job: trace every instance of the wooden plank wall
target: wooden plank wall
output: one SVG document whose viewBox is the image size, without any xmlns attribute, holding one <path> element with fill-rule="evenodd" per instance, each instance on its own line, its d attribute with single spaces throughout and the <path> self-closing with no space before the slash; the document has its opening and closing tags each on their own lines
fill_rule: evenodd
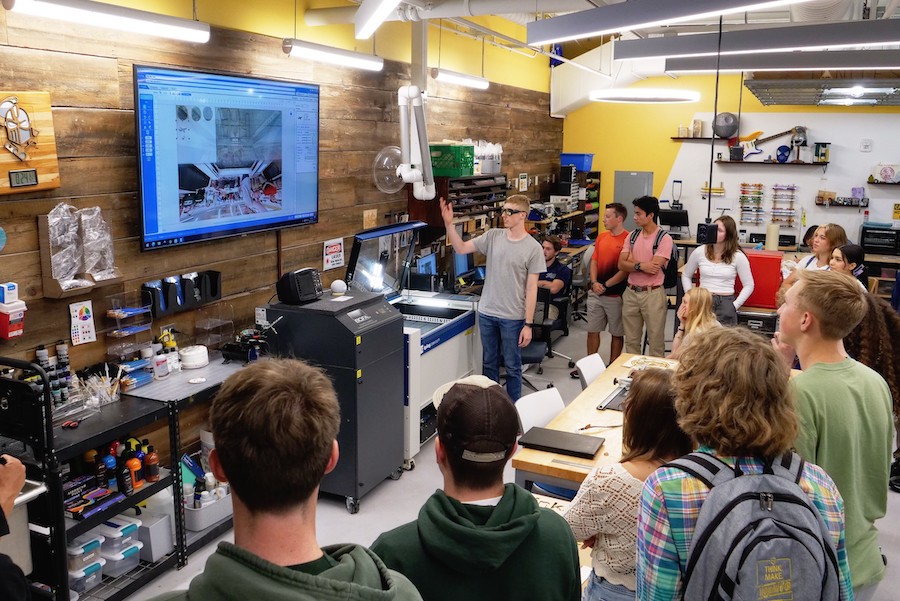
<svg viewBox="0 0 900 601">
<path fill-rule="evenodd" d="M 291 270 L 306 266 L 321 267 L 322 241 L 343 236 L 349 252 L 353 234 L 362 229 L 362 211 L 376 208 L 380 224 L 407 207 L 405 192 L 387 196 L 376 189 L 371 178 L 371 164 L 381 147 L 398 143 L 399 129 L 395 99 L 397 88 L 409 82 L 409 64 L 387 61 L 381 74 L 307 64 L 282 54 L 280 39 L 216 27 L 206 46 L 94 31 L 80 36 L 78 28 L 0 11 L 0 78 L 5 89 L 50 91 L 61 175 L 60 189 L 0 196 L 0 225 L 7 231 L 8 243 L 0 255 L 0 281 L 16 281 L 28 306 L 25 335 L 12 341 L 0 341 L 1 356 L 33 359 L 35 347 L 68 338 L 68 303 L 91 298 L 98 316 L 106 307 L 106 295 L 139 289 L 142 282 L 195 270 L 217 270 L 223 272 L 223 304 L 233 307 L 236 330 L 252 325 L 254 308 L 270 300 L 280 269 Z M 317 83 L 321 86 L 320 143 L 320 220 L 319 224 L 144 253 L 140 252 L 132 67 L 134 63 L 180 67 Z M 430 82 L 428 113 L 429 139 L 484 139 L 504 145 L 503 164 L 512 181 L 520 171 L 542 178 L 556 172 L 562 141 L 562 121 L 549 117 L 549 95 L 506 86 L 492 85 L 489 91 L 472 91 Z M 62 202 L 78 207 L 100 206 L 113 233 L 117 265 L 124 275 L 124 283 L 94 290 L 87 296 L 59 300 L 43 298 L 36 218 Z M 105 359 L 107 340 L 71 348 L 71 362 L 76 369 Z M 193 333 L 194 311 L 163 319 L 187 333 Z M 344 275 L 343 268 L 323 273 L 324 284 Z M 110 326 L 98 317 L 97 328 Z"/>
</svg>

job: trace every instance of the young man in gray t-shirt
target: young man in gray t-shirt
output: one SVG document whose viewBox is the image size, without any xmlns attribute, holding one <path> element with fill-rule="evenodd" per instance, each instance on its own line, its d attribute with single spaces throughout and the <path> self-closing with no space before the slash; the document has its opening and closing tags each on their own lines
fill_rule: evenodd
<svg viewBox="0 0 900 601">
<path fill-rule="evenodd" d="M 479 329 L 483 351 L 483 374 L 494 381 L 499 381 L 499 361 L 502 354 L 507 376 L 506 387 L 509 395 L 515 402 L 521 395 L 521 359 L 520 348 L 527 346 L 532 338 L 532 325 L 525 320 L 525 315 L 533 315 L 536 302 L 538 275 L 546 270 L 541 245 L 524 230 L 530 204 L 529 199 L 523 195 L 514 195 L 506 198 L 501 214 L 504 227 L 489 230 L 479 237 L 464 242 L 453 225 L 453 204 L 441 198 L 441 210 L 448 240 L 457 254 L 467 254 L 477 251 L 485 255 L 487 259 L 485 284 L 479 306 Z"/>
</svg>

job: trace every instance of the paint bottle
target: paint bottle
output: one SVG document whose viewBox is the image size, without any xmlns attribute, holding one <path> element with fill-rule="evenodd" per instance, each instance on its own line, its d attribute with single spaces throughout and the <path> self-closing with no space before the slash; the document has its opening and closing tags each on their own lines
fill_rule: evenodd
<svg viewBox="0 0 900 601">
<path fill-rule="evenodd" d="M 97 486 L 103 488 L 107 488 L 108 484 L 107 475 L 107 469 L 105 464 L 103 460 L 98 457 L 98 459 L 94 465 L 94 474 L 96 478 L 97 482 Z"/>
<path fill-rule="evenodd" d="M 193 509 L 200 509 L 202 506 L 202 493 L 206 491 L 205 480 L 202 478 L 197 478 L 195 482 L 194 488 Z"/>
<path fill-rule="evenodd" d="M 152 445 L 150 445 L 143 461 L 143 471 L 144 477 L 147 482 L 156 482 L 160 479 L 159 462 L 159 457 Z"/>
<path fill-rule="evenodd" d="M 126 454 L 125 464 L 130 474 L 133 488 L 138 489 L 142 487 L 144 483 L 142 466 L 140 461 L 136 456 L 132 446 L 130 447 Z"/>
<path fill-rule="evenodd" d="M 121 456 L 116 459 L 115 478 L 117 482 L 118 492 L 130 497 L 134 492 L 134 488 L 130 469 L 126 464 L 126 458 Z"/>
<path fill-rule="evenodd" d="M 116 472 L 116 461 L 114 455 L 104 455 L 101 461 L 105 467 L 105 477 L 107 481 L 107 486 L 110 490 L 117 491 L 118 489 L 117 481 L 115 476 Z"/>
</svg>

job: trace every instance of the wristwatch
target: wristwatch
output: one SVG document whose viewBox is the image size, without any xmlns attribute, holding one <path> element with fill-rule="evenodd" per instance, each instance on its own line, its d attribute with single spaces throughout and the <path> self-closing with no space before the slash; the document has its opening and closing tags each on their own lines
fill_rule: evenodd
<svg viewBox="0 0 900 601">
<path fill-rule="evenodd" d="M 635 271 L 640 272 L 641 270 L 640 262 L 636 262 L 638 263 L 635 263 Z"/>
</svg>

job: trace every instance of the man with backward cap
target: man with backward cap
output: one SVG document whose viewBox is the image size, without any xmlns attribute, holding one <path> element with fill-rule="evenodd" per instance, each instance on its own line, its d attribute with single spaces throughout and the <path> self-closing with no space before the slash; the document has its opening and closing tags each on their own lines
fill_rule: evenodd
<svg viewBox="0 0 900 601">
<path fill-rule="evenodd" d="M 581 590 L 578 555 L 575 541 L 569 525 L 553 511 L 539 508 L 533 496 L 518 485 L 503 482 L 503 468 L 517 448 L 516 440 L 521 428 L 516 408 L 503 388 L 485 376 L 476 375 L 446 384 L 435 392 L 433 401 L 438 411 L 435 453 L 444 481 L 443 489 L 435 492 L 421 508 L 418 519 L 381 535 L 372 547 L 389 568 L 402 573 L 414 583 L 425 601 L 465 599 L 469 601 L 506 599 L 579 600 Z"/>
</svg>

